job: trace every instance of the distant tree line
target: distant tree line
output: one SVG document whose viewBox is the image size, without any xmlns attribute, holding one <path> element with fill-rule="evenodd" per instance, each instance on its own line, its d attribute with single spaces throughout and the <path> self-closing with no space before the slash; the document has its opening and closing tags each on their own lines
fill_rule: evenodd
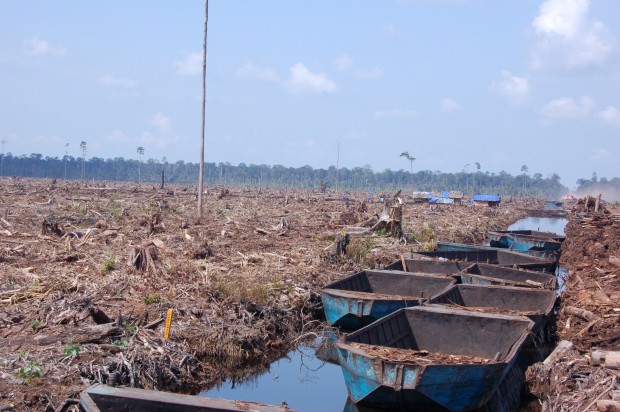
<svg viewBox="0 0 620 412">
<path fill-rule="evenodd" d="M 446 173 L 438 171 L 411 171 L 386 169 L 375 173 L 369 165 L 348 169 L 331 166 L 327 169 L 314 169 L 310 165 L 296 168 L 279 165 L 258 165 L 241 163 L 236 166 L 226 163 L 205 163 L 205 182 L 212 185 L 219 184 L 271 187 L 286 187 L 318 189 L 322 180 L 329 190 L 336 188 L 347 190 L 372 190 L 377 192 L 401 189 L 421 191 L 437 191 L 454 190 L 471 194 L 475 193 L 556 198 L 569 191 L 560 182 L 560 176 L 556 174 L 544 178 L 539 172 L 529 176 L 526 167 L 522 168 L 522 174 L 513 176 L 506 172 L 492 173 L 479 171 L 469 172 Z M 162 170 L 167 183 L 196 184 L 199 171 L 198 163 L 179 161 L 171 163 L 166 160 L 149 159 L 145 161 L 117 157 L 113 159 L 74 157 L 66 155 L 62 157 L 44 157 L 40 154 L 14 156 L 9 152 L 1 157 L 0 174 L 6 176 L 34 177 L 41 178 L 160 182 Z M 143 150 L 138 150 L 138 155 L 142 156 Z"/>
<path fill-rule="evenodd" d="M 602 193 L 608 195 L 613 194 L 612 198 L 620 199 L 620 178 L 616 177 L 609 179 L 602 177 L 599 179 L 596 173 L 593 173 L 591 179 L 578 179 L 576 193 L 579 194 L 595 194 Z"/>
</svg>

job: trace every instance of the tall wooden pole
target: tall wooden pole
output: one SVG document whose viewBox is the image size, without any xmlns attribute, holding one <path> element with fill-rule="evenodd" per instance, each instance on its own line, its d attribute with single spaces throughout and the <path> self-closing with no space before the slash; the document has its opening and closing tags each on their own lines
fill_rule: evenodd
<svg viewBox="0 0 620 412">
<path fill-rule="evenodd" d="M 206 85 L 206 65 L 207 43 L 207 33 L 208 11 L 208 0 L 205 1 L 204 37 L 203 42 L 203 60 L 202 65 L 203 69 L 202 88 L 202 111 L 201 134 L 200 162 L 199 169 L 198 200 L 199 221 L 202 220 L 203 214 L 203 201 L 204 179 L 204 148 L 205 126 L 205 107 Z"/>
</svg>

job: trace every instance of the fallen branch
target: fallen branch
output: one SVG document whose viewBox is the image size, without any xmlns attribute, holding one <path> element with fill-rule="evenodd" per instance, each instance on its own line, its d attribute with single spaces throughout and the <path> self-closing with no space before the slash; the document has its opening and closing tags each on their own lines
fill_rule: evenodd
<svg viewBox="0 0 620 412">
<path fill-rule="evenodd" d="M 588 321 L 592 321 L 600 319 L 600 317 L 592 312 L 582 309 L 571 306 L 566 306 L 563 310 L 564 313 L 568 315 L 572 315 Z"/>
</svg>

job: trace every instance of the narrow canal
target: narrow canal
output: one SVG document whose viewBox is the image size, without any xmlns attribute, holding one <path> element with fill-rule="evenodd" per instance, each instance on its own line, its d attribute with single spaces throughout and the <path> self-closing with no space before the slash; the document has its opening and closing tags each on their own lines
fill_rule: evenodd
<svg viewBox="0 0 620 412">
<path fill-rule="evenodd" d="M 309 346 L 302 346 L 291 352 L 287 356 L 272 363 L 268 371 L 243 382 L 226 381 L 217 387 L 199 395 L 204 396 L 234 400 L 248 400 L 276 405 L 286 402 L 289 408 L 301 412 L 330 411 L 358 412 L 367 411 L 367 409 L 359 409 L 348 401 L 347 391 L 342 372 L 340 366 L 320 360 L 316 354 L 316 348 L 320 345 L 320 340 Z M 547 231 L 563 234 L 568 219 L 556 218 L 527 217 L 512 224 L 507 230 L 534 230 Z M 563 286 L 563 278 L 567 273 L 563 268 L 559 268 L 557 274 L 560 287 L 558 294 Z"/>
<path fill-rule="evenodd" d="M 340 366 L 323 361 L 316 356 L 316 348 L 320 342 L 316 342 L 316 347 L 308 346 L 302 346 L 291 352 L 285 357 L 271 364 L 269 371 L 243 382 L 226 381 L 218 387 L 200 395 L 204 396 L 236 400 L 248 400 L 276 405 L 286 402 L 291 409 L 301 412 L 328 411 L 342 411 L 347 401 L 347 391 Z"/>
<path fill-rule="evenodd" d="M 510 230 L 535 230 L 553 232 L 561 235 L 565 235 L 565 228 L 568 223 L 568 219 L 564 218 L 551 218 L 531 217 L 527 217 L 516 222 L 507 228 Z M 564 279 L 568 274 L 567 269 L 559 265 L 556 272 L 558 287 L 557 292 L 559 296 L 565 289 Z"/>
</svg>

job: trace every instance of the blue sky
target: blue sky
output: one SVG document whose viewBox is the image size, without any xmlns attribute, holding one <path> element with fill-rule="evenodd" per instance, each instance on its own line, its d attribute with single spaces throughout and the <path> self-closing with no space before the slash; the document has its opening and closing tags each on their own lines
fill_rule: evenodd
<svg viewBox="0 0 620 412">
<path fill-rule="evenodd" d="M 519 174 L 522 165 L 528 165 L 529 174 L 560 174 L 562 183 L 572 188 L 578 178 L 619 176 L 620 142 L 620 3 L 616 0 L 383 0 L 246 1 L 210 0 L 207 75 L 206 161 L 322 167 L 335 166 L 340 143 L 340 167 L 371 166 L 375 171 L 409 169 L 409 162 L 398 155 L 405 150 L 415 157 L 414 170 L 473 171 L 477 161 L 483 171 Z M 0 138 L 5 141 L 5 152 L 63 157 L 67 142 L 69 155 L 80 156 L 79 141 L 87 141 L 88 156 L 137 158 L 136 147 L 143 146 L 146 158 L 199 161 L 203 7 L 203 1 L 125 1 L 87 2 L 70 0 L 59 2 L 29 1 L 3 2 L 0 11 Z"/>
</svg>

